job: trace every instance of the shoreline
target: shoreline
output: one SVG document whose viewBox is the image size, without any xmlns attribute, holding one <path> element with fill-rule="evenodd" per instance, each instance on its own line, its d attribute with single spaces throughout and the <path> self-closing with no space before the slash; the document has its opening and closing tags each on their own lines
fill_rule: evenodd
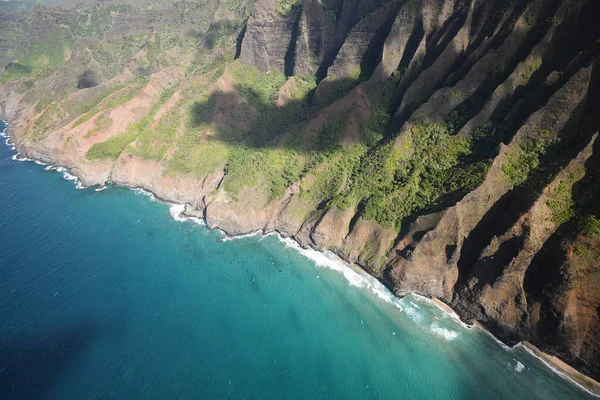
<svg viewBox="0 0 600 400">
<path fill-rule="evenodd" d="M 599 382 L 577 370 L 557 357 L 543 351 L 528 341 L 524 340 L 511 347 L 503 343 L 497 338 L 479 321 L 474 321 L 472 326 L 478 329 L 496 341 L 504 348 L 510 351 L 518 348 L 522 348 L 529 354 L 537 359 L 556 374 L 565 380 L 578 387 L 587 393 L 595 397 L 600 398 L 600 382 Z M 442 303 L 437 298 L 436 301 Z M 452 309 L 446 305 L 450 310 Z"/>
<path fill-rule="evenodd" d="M 587 393 L 595 397 L 600 398 L 600 383 L 592 378 L 580 372 L 557 357 L 547 353 L 541 350 L 527 340 L 522 341 L 511 347 L 505 344 L 494 335 L 480 322 L 476 320 L 470 325 L 461 320 L 458 314 L 448 305 L 439 299 L 430 297 L 430 301 L 441 310 L 464 325 L 469 328 L 475 328 L 479 330 L 490 337 L 504 349 L 510 351 L 518 348 L 522 348 L 528 353 L 540 361 L 563 379 L 578 387 Z"/>
<path fill-rule="evenodd" d="M 126 184 L 106 181 L 104 185 L 100 185 L 95 190 L 100 191 L 105 189 L 107 184 L 142 192 L 154 200 L 170 205 L 170 213 L 172 218 L 179 222 L 188 221 L 204 226 L 210 230 L 220 230 L 225 236 L 224 241 L 241 239 L 247 237 L 276 235 L 279 241 L 285 246 L 297 250 L 304 256 L 312 260 L 317 266 L 330 268 L 340 272 L 350 284 L 370 291 L 381 300 L 397 307 L 402 312 L 402 307 L 397 302 L 402 297 L 397 297 L 391 290 L 378 279 L 363 269 L 359 265 L 348 263 L 333 252 L 304 245 L 293 236 L 276 230 L 271 231 L 259 230 L 247 234 L 231 235 L 217 226 L 210 228 L 205 219 L 186 213 L 186 205 L 162 198 L 151 191 L 141 187 L 130 186 Z M 410 293 L 427 299 L 435 306 L 462 325 L 468 329 L 477 328 L 492 338 L 505 350 L 510 350 L 521 347 L 531 355 L 539 360 L 561 378 L 576 386 L 587 393 L 600 399 L 600 382 L 582 373 L 556 357 L 544 352 L 528 341 L 522 341 L 512 347 L 505 344 L 479 322 L 474 320 L 472 324 L 465 323 L 460 317 L 450 306 L 439 299 L 434 297 L 423 296 L 418 293 Z M 17 147 L 16 141 L 11 137 L 8 121 L 3 120 L 5 128 L 0 135 L 6 139 L 6 145 L 18 152 L 11 158 L 16 161 L 30 161 L 42 166 L 46 166 L 45 170 L 53 170 L 63 173 L 63 179 L 74 182 L 76 189 L 92 188 L 97 185 L 84 186 L 78 176 L 69 167 L 27 157 L 18 158 L 22 154 Z"/>
<path fill-rule="evenodd" d="M 514 347 L 521 347 L 530 354 L 538 359 L 549 368 L 553 370 L 558 375 L 574 384 L 591 395 L 600 398 L 600 382 L 593 379 L 580 372 L 557 357 L 544 352 L 528 341 L 522 341 Z"/>
</svg>

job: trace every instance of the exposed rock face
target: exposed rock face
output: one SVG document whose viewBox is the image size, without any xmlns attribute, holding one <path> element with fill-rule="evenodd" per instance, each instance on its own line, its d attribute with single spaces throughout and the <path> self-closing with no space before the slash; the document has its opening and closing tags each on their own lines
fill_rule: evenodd
<svg viewBox="0 0 600 400">
<path fill-rule="evenodd" d="M 254 3 L 253 12 L 248 21 L 241 47 L 241 52 L 240 57 L 243 61 L 256 66 L 262 71 L 266 72 L 272 69 L 284 70 L 286 54 L 291 40 L 291 34 L 294 29 L 295 20 L 297 11 L 292 12 L 289 16 L 283 16 L 276 11 L 275 0 L 261 0 Z"/>
<path fill-rule="evenodd" d="M 186 213 L 205 218 L 209 227 L 218 227 L 231 234 L 275 230 L 308 246 L 330 250 L 377 276 L 399 295 L 413 292 L 436 297 L 451 305 L 467 321 L 479 320 L 509 344 L 527 339 L 593 377 L 600 379 L 600 224 L 600 143 L 600 25 L 594 20 L 600 13 L 600 3 L 592 0 L 520 0 L 302 1 L 286 9 L 279 0 L 257 0 L 251 5 L 240 2 L 234 12 L 223 2 L 163 4 L 172 12 L 149 8 L 137 13 L 113 13 L 110 22 L 96 38 L 78 38 L 64 66 L 41 76 L 32 89 L 26 78 L 0 86 L 0 116 L 11 120 L 12 134 L 25 154 L 70 167 L 89 185 L 110 181 L 149 189 L 162 198 L 186 204 Z M 327 163 L 316 157 L 304 166 L 305 171 L 285 180 L 282 190 L 270 190 L 270 180 L 249 168 L 247 181 L 230 188 L 238 149 L 220 159 L 213 157 L 222 147 L 203 153 L 203 146 L 253 139 L 253 125 L 271 111 L 280 117 L 268 121 L 282 129 L 262 148 L 254 142 L 242 142 L 253 152 L 252 166 L 271 149 L 294 143 L 292 159 L 303 159 L 322 133 L 333 131 L 338 145 Z M 432 123 L 447 125 L 451 137 L 470 143 L 468 165 L 486 165 L 477 184 L 436 197 L 418 185 L 435 174 L 435 162 L 417 175 L 402 174 L 427 162 L 427 150 L 415 161 L 417 131 Z M 239 59 L 270 75 L 312 75 L 320 82 L 307 101 L 296 93 L 302 85 L 292 78 L 267 95 L 251 85 L 256 76 L 241 78 L 229 62 L 217 64 L 230 49 L 207 41 L 195 43 L 202 57 L 185 50 L 191 45 L 185 41 L 156 52 L 155 47 L 174 38 L 165 35 L 151 43 L 135 38 L 110 48 L 109 44 L 132 32 L 147 36 L 158 30 L 189 37 L 191 28 L 200 38 L 233 35 Z M 153 140 L 143 143 L 144 130 L 113 158 L 88 158 L 92 146 L 125 135 L 148 115 Z M 405 208 L 412 198 L 435 197 L 389 224 L 369 209 L 373 196 L 380 195 L 392 211 Z M 367 181 L 391 181 L 390 186 L 377 186 L 379 193 L 352 192 L 351 180 L 369 165 L 374 169 Z M 56 23 L 81 10 L 38 12 L 41 22 L 31 32 L 55 30 Z M 216 158 L 216 162 L 173 174 L 174 163 Z M 83 114 L 76 107 L 108 91 L 107 100 Z M 99 84 L 76 90 L 77 78 L 92 70 Z M 371 165 L 386 148 L 394 162 Z M 105 54 L 103 47 L 125 51 L 117 62 Z M 42 95 L 48 91 L 64 97 L 54 103 Z M 194 146 L 178 140 L 190 129 Z M 194 119 L 180 112 L 182 105 L 193 107 Z M 189 154 L 175 158 L 182 145 L 189 145 Z M 407 186 L 396 198 L 391 188 Z M 15 60 L 22 56 L 9 48 L 2 42 Z M 133 87 L 136 95 L 118 97 Z M 14 25 L 17 17 L 0 15 Z M 278 171 L 286 168 L 272 160 Z M 43 122 L 44 132 L 34 130 Z M 167 91 L 168 99 L 157 100 Z"/>
</svg>

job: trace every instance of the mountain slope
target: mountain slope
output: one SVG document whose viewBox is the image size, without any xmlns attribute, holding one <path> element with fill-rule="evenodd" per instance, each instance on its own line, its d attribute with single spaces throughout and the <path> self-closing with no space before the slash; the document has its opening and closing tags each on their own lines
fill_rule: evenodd
<svg viewBox="0 0 600 400">
<path fill-rule="evenodd" d="M 27 44 L 27 53 L 8 52 L 12 60 L 1 77 L 0 107 L 23 154 L 68 166 L 88 185 L 110 181 L 148 189 L 165 199 L 186 203 L 186 213 L 203 217 L 210 227 L 219 227 L 232 234 L 276 230 L 309 246 L 331 250 L 377 276 L 399 295 L 411 292 L 437 297 L 449 304 L 467 321 L 478 320 L 509 344 L 527 339 L 593 377 L 600 378 L 600 211 L 596 195 L 600 187 L 599 103 L 600 29 L 593 19 L 600 10 L 595 1 L 494 0 L 328 1 L 259 0 L 251 2 L 99 2 L 62 9 L 37 7 L 25 17 L 17 12 L 3 14 L 2 19 L 27 18 L 29 30 L 14 34 Z M 54 37 L 51 55 L 41 44 Z"/>
</svg>

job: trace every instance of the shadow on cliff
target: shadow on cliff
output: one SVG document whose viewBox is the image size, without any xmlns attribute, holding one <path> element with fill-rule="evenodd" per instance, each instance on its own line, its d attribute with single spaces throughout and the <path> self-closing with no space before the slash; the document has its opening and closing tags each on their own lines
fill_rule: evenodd
<svg viewBox="0 0 600 400">
<path fill-rule="evenodd" d="M 583 238 L 581 225 L 585 215 L 600 217 L 600 205 L 597 200 L 600 195 L 600 140 L 595 141 L 592 155 L 585 164 L 586 173 L 583 179 L 573 185 L 574 214 L 569 221 L 561 225 L 557 231 L 545 242 L 541 250 L 535 255 L 524 276 L 523 287 L 527 294 L 527 301 L 531 308 L 539 304 L 539 317 L 537 323 L 538 336 L 534 339 L 543 345 L 551 348 L 571 363 L 596 379 L 600 376 L 600 366 L 594 361 L 598 359 L 592 350 L 575 357 L 568 346 L 569 340 L 565 327 L 565 308 L 568 303 L 563 300 L 566 293 L 578 285 L 584 285 L 591 289 L 578 293 L 577 300 L 581 310 L 579 316 L 583 315 L 587 304 L 593 304 L 590 294 L 594 292 L 593 265 L 582 265 L 581 259 L 573 255 L 575 243 Z M 600 306 L 593 310 L 600 318 Z M 590 318 L 588 323 L 592 324 L 594 319 Z"/>
<path fill-rule="evenodd" d="M 18 337 L 0 341 L 0 391 L 3 399 L 37 399 L 46 398 L 54 383 L 61 373 L 80 358 L 99 331 L 99 327 L 89 318 L 83 318 L 78 321 L 64 326 L 42 337 Z"/>
<path fill-rule="evenodd" d="M 316 88 L 301 96 L 293 97 L 281 104 L 277 104 L 277 90 L 267 101 L 261 91 L 249 85 L 236 85 L 236 90 L 256 112 L 248 112 L 248 105 L 238 104 L 239 98 L 237 93 L 217 91 L 204 100 L 195 102 L 190 110 L 189 121 L 192 128 L 200 128 L 204 126 L 210 126 L 214 132 L 213 138 L 231 145 L 255 148 L 270 148 L 281 147 L 301 152 L 328 151 L 340 145 L 338 135 L 343 126 L 344 108 L 340 107 L 327 114 L 326 121 L 320 126 L 310 131 L 309 135 L 301 136 L 303 125 L 317 115 L 326 107 L 347 95 L 361 81 L 349 78 L 341 78 L 331 82 L 330 89 L 326 96 L 319 99 L 315 96 Z M 254 114 L 255 118 L 247 117 Z"/>
</svg>

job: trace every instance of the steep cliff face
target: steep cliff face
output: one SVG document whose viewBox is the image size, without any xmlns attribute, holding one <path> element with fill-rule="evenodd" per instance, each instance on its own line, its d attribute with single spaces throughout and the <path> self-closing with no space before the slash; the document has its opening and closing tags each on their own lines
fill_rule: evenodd
<svg viewBox="0 0 600 400">
<path fill-rule="evenodd" d="M 397 236 L 382 237 L 371 230 L 359 240 L 363 252 L 367 242 L 375 240 L 390 259 L 379 272 L 401 294 L 415 291 L 443 299 L 458 309 L 465 318 L 481 320 L 503 339 L 513 342 L 527 338 L 547 345 L 566 359 L 598 377 L 600 356 L 598 344 L 598 269 L 595 249 L 598 238 L 578 231 L 574 224 L 573 198 L 573 190 L 594 166 L 593 152 L 599 123 L 594 107 L 597 103 L 598 31 L 589 15 L 600 10 L 592 2 L 526 1 L 503 2 L 453 1 L 388 2 L 352 26 L 341 46 L 336 46 L 333 34 L 327 52 L 334 59 L 328 72 L 336 77 L 350 77 L 356 68 L 365 76 L 363 56 L 380 63 L 369 84 L 398 70 L 404 73 L 398 83 L 393 127 L 400 128 L 394 146 L 402 149 L 413 126 L 426 122 L 450 123 L 455 133 L 466 138 L 485 132 L 488 141 L 500 146 L 496 154 L 486 155 L 491 163 L 484 177 L 474 190 L 438 210 L 416 212 L 414 221 Z M 322 247 L 335 247 L 347 241 L 357 230 L 355 215 L 330 211 L 313 228 L 311 241 Z M 587 261 L 564 251 L 575 242 L 590 251 Z M 540 272 L 540 257 L 561 271 L 561 278 Z M 557 254 L 541 256 L 551 240 L 563 241 Z M 530 144 L 558 143 L 551 151 L 530 149 Z M 361 264 L 361 257 L 340 250 L 348 258 Z M 252 60 L 263 69 L 280 67 Z M 535 165 L 519 165 L 531 156 Z M 249 24 L 246 34 L 252 35 L 255 27 Z M 321 82 L 317 93 L 329 82 L 330 78 Z M 302 9 L 301 21 L 310 18 Z M 293 61 L 304 56 L 296 52 Z M 338 233 L 349 230 L 345 238 Z"/>
<path fill-rule="evenodd" d="M 30 71 L 7 68 L 0 91 L 0 109 L 11 125 L 20 149 L 27 154 L 70 167 L 89 185 L 110 181 L 146 188 L 167 199 L 186 203 L 186 213 L 204 217 L 210 227 L 219 227 L 231 234 L 276 230 L 306 245 L 331 250 L 377 276 L 399 295 L 414 292 L 443 299 L 467 321 L 478 320 L 507 343 L 529 340 L 592 376 L 600 378 L 600 186 L 600 26 L 593 18 L 600 14 L 600 4 L 592 0 L 495 0 L 327 1 L 259 0 L 250 2 L 127 2 L 98 3 L 68 11 L 38 8 L 27 20 L 48 20 L 19 34 L 24 38 L 38 37 L 36 30 L 63 32 L 61 52 L 46 54 L 29 45 L 29 53 L 11 53 L 12 64 L 32 67 Z M 72 20 L 93 14 L 105 17 L 100 24 L 77 31 L 55 31 Z M 94 75 L 94 84 L 82 88 L 77 82 Z"/>
</svg>

